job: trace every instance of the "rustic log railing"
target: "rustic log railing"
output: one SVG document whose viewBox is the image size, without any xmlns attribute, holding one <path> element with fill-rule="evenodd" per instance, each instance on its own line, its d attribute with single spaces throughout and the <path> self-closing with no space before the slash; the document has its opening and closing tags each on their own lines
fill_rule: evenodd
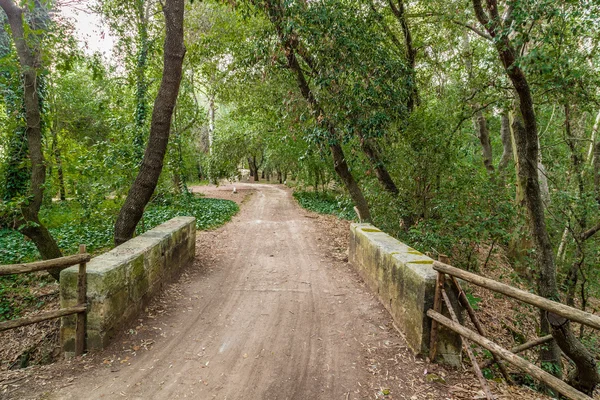
<svg viewBox="0 0 600 400">
<path fill-rule="evenodd" d="M 29 317 L 0 322 L 0 332 L 7 330 L 69 315 L 77 314 L 75 355 L 82 355 L 85 349 L 85 323 L 87 306 L 86 303 L 86 264 L 91 258 L 90 254 L 86 253 L 86 245 L 79 245 L 79 254 L 48 260 L 24 264 L 0 265 L 0 276 L 19 274 L 67 267 L 79 264 L 78 283 L 77 287 L 78 301 L 76 306 L 69 307 L 43 313 Z"/>
<path fill-rule="evenodd" d="M 509 383 L 510 379 L 501 359 L 519 368 L 563 395 L 574 400 L 592 400 L 590 397 L 526 360 L 515 354 L 553 340 L 551 335 L 542 337 L 514 348 L 510 351 L 487 339 L 484 331 L 465 295 L 457 279 L 458 278 L 484 288 L 497 292 L 576 322 L 600 330 L 600 317 L 575 308 L 564 305 L 476 274 L 453 267 L 437 260 L 432 266 L 438 273 L 438 278 L 433 309 L 428 310 L 427 315 L 432 319 L 430 356 L 433 361 L 435 354 L 437 331 L 441 325 L 463 336 L 463 345 L 472 362 L 474 370 L 488 399 L 495 399 L 480 369 L 495 363 L 499 366 L 500 370 Z M 478 332 L 477 333 L 461 325 L 449 300 L 444 288 L 447 274 L 450 278 L 450 282 L 458 289 L 460 303 L 465 308 Z M 494 359 L 480 365 L 473 359 L 468 340 L 475 342 L 492 353 Z M 441 314 L 442 302 L 446 305 L 452 320 Z"/>
</svg>

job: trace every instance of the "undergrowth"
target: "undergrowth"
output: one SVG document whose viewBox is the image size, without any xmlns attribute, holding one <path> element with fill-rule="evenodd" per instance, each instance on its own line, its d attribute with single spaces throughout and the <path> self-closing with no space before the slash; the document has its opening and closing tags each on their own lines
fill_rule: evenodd
<svg viewBox="0 0 600 400">
<path fill-rule="evenodd" d="M 292 194 L 303 208 L 322 214 L 330 214 L 346 220 L 356 220 L 357 218 L 351 200 L 342 195 L 337 194 L 330 192 L 320 192 L 296 191 Z"/>
</svg>

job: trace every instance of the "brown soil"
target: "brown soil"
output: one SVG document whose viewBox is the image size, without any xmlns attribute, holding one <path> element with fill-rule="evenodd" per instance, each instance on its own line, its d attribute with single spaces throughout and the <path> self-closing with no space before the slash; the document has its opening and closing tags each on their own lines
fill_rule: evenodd
<svg viewBox="0 0 600 400">
<path fill-rule="evenodd" d="M 281 185 L 238 184 L 236 194 L 232 193 L 233 185 L 193 188 L 209 197 L 230 198 L 242 204 L 240 213 L 228 224 L 218 230 L 197 233 L 197 258 L 178 280 L 155 299 L 140 318 L 128 326 L 109 349 L 52 365 L 0 373 L 0 398 L 37 399 L 164 399 L 181 398 L 204 399 L 471 399 L 481 394 L 476 381 L 468 370 L 448 370 L 415 357 L 395 328 L 389 315 L 367 289 L 347 262 L 348 223 L 302 210 L 294 201 L 289 190 Z M 491 382 L 493 391 L 501 398 L 533 399 L 542 397 L 523 389 L 508 388 Z"/>
</svg>

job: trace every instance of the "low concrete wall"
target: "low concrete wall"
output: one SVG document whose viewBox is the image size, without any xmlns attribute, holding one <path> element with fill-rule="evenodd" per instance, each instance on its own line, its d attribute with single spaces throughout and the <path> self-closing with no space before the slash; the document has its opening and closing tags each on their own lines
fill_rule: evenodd
<svg viewBox="0 0 600 400">
<path fill-rule="evenodd" d="M 409 345 L 415 353 L 427 356 L 429 352 L 431 321 L 426 315 L 427 310 L 433 307 L 433 303 L 437 272 L 432 269 L 433 260 L 388 235 L 371 225 L 371 224 L 351 224 L 349 261 L 358 271 L 371 290 L 378 295 L 379 299 L 391 314 L 399 329 L 403 331 Z M 437 353 L 443 362 L 455 365 L 460 364 L 461 340 L 459 336 L 448 330 L 440 329 Z M 453 291 L 447 290 L 449 295 L 454 297 L 455 308 L 457 302 Z"/>
<path fill-rule="evenodd" d="M 182 267 L 190 263 L 195 256 L 195 236 L 196 232 L 195 217 L 177 217 L 91 260 L 87 266 L 87 300 L 88 308 L 86 330 L 86 349 L 104 349 L 118 329 L 122 328 L 123 324 L 138 314 L 143 308 L 149 298 Z M 60 299 L 61 307 L 74 306 L 77 301 L 77 280 L 78 266 L 61 270 L 60 283 Z M 74 351 L 75 326 L 76 316 L 62 317 L 61 328 L 61 344 L 64 352 L 71 355 Z"/>
</svg>

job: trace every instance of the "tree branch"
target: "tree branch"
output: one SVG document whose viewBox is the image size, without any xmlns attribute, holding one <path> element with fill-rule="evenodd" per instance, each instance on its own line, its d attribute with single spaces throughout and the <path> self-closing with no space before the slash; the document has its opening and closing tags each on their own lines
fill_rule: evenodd
<svg viewBox="0 0 600 400">
<path fill-rule="evenodd" d="M 495 32 L 491 32 L 488 26 L 490 21 L 488 16 L 484 10 L 482 4 L 481 0 L 472 0 L 473 5 L 476 16 L 479 21 L 486 29 L 489 33 L 492 38 L 495 36 Z"/>
<path fill-rule="evenodd" d="M 582 241 L 584 241 L 588 239 L 598 232 L 599 230 L 600 232 L 600 223 L 597 224 L 597 225 L 590 229 L 582 233 L 580 237 Z"/>
<path fill-rule="evenodd" d="M 469 29 L 481 37 L 487 40 L 491 41 L 494 39 L 488 33 L 484 32 L 469 24 L 453 19 L 451 19 L 452 23 L 456 24 L 457 25 L 465 27 Z"/>
</svg>

